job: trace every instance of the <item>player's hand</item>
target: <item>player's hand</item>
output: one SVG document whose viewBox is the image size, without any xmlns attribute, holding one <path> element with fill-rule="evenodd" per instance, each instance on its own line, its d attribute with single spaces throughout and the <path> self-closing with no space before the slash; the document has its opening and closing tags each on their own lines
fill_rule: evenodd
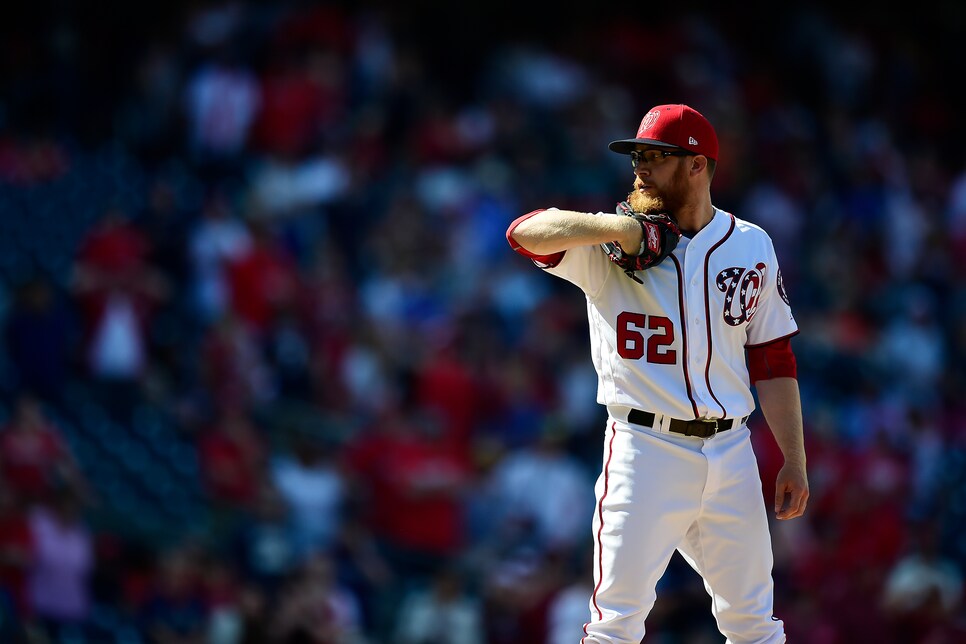
<svg viewBox="0 0 966 644">
<path fill-rule="evenodd" d="M 786 462 L 777 475 L 776 486 L 775 509 L 777 519 L 784 520 L 795 518 L 804 515 L 809 495 L 808 483 L 805 466 L 791 462 Z"/>
</svg>

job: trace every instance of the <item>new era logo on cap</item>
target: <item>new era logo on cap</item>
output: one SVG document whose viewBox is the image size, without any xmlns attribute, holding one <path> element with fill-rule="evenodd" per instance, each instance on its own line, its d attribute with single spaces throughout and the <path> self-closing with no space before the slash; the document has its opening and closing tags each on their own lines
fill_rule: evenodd
<svg viewBox="0 0 966 644">
<path fill-rule="evenodd" d="M 636 138 L 614 141 L 609 145 L 609 149 L 619 153 L 628 154 L 640 145 L 649 145 L 682 148 L 692 152 L 706 156 L 714 160 L 718 160 L 718 140 L 713 127 L 702 114 L 687 105 L 675 104 L 656 106 L 649 111 L 641 121 Z"/>
</svg>

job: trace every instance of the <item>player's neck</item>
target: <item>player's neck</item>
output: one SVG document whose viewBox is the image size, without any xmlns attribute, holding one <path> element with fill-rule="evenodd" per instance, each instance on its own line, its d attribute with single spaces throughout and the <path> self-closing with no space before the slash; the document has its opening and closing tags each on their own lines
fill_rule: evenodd
<svg viewBox="0 0 966 644">
<path fill-rule="evenodd" d="M 713 218 L 714 214 L 714 209 L 709 198 L 697 204 L 686 206 L 675 213 L 678 225 L 686 236 L 692 237 L 709 224 Z"/>
</svg>

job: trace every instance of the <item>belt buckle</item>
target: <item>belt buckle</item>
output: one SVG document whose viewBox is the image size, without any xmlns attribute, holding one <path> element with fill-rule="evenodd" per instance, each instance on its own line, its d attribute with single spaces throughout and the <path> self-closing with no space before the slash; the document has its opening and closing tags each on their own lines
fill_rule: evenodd
<svg viewBox="0 0 966 644">
<path fill-rule="evenodd" d="M 710 426 L 712 427 L 710 435 L 704 435 L 702 432 L 701 438 L 706 439 L 711 439 L 715 437 L 718 432 L 719 423 L 719 419 L 697 419 L 693 422 L 698 423 L 703 426 L 702 431 L 703 433 L 705 427 Z"/>
</svg>

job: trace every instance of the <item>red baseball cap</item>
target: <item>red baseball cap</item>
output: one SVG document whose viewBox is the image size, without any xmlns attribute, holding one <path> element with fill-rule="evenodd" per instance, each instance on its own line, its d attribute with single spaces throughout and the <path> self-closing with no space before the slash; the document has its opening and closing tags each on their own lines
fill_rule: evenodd
<svg viewBox="0 0 966 644">
<path fill-rule="evenodd" d="M 612 151 L 623 154 L 629 154 L 640 145 L 646 145 L 681 148 L 717 161 L 718 155 L 718 141 L 714 128 L 702 114 L 687 105 L 679 104 L 654 106 L 642 119 L 635 138 L 611 142 L 608 147 Z"/>
</svg>

